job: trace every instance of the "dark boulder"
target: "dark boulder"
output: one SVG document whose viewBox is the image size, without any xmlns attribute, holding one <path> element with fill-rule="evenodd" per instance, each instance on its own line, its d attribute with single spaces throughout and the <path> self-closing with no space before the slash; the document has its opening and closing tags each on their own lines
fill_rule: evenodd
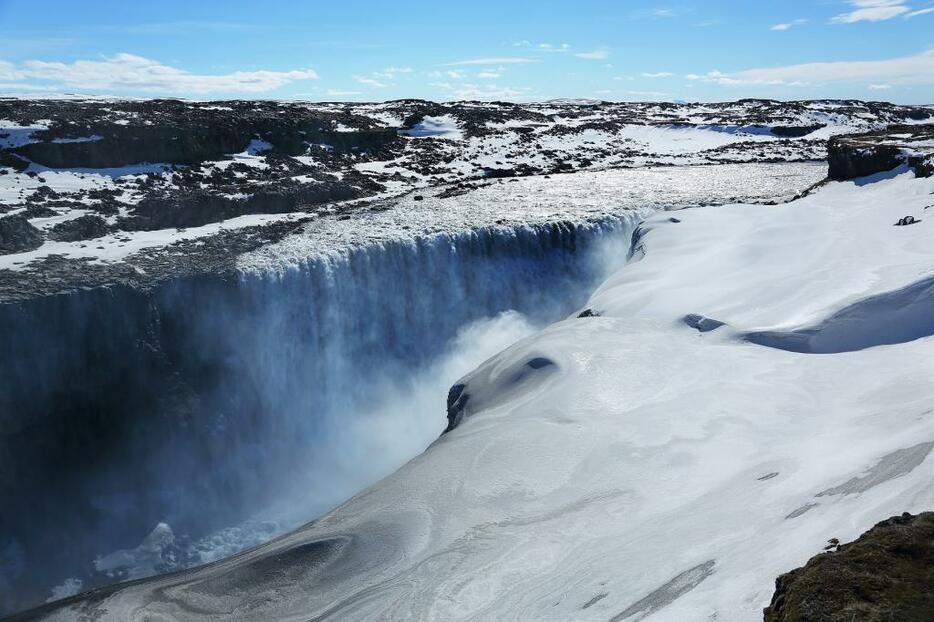
<svg viewBox="0 0 934 622">
<path fill-rule="evenodd" d="M 7 254 L 23 252 L 33 250 L 42 245 L 44 240 L 40 231 L 31 225 L 23 215 L 14 215 L 0 218 L 0 254 Z"/>
<path fill-rule="evenodd" d="M 106 235 L 109 230 L 107 223 L 101 216 L 88 214 L 57 224 L 48 231 L 49 238 L 58 241 L 70 242 L 75 241 L 97 238 Z"/>
<path fill-rule="evenodd" d="M 852 543 L 829 547 L 830 551 L 816 555 L 805 566 L 778 577 L 772 603 L 764 611 L 764 622 L 849 622 L 855 620 L 863 622 L 928 622 L 934 619 L 934 511 L 913 516 L 906 513 L 879 523 Z"/>
</svg>

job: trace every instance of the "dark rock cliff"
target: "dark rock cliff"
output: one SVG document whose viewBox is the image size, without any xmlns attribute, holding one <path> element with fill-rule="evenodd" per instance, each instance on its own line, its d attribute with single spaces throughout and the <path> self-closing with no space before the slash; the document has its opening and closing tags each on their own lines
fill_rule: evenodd
<svg viewBox="0 0 934 622">
<path fill-rule="evenodd" d="M 770 605 L 764 612 L 765 622 L 848 622 L 856 620 L 863 622 L 928 622 L 934 618 L 934 511 L 913 516 L 906 513 L 879 523 L 854 542 L 837 546 L 832 540 L 830 548 L 836 549 L 815 556 L 804 566 L 781 576 L 776 581 L 776 590 Z"/>
<path fill-rule="evenodd" d="M 828 143 L 829 178 L 836 181 L 843 181 L 889 171 L 903 164 L 913 167 L 917 176 L 926 177 L 934 174 L 934 159 L 932 155 L 933 149 L 929 146 L 934 140 L 934 129 L 930 126 L 917 125 L 913 126 L 891 126 L 886 131 L 852 136 L 840 136 L 832 138 Z"/>
</svg>

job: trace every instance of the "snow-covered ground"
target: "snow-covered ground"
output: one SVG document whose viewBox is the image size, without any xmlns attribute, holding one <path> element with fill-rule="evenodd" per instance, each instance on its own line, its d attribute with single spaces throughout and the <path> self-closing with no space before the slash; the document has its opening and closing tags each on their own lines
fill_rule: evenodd
<svg viewBox="0 0 934 622">
<path fill-rule="evenodd" d="M 598 221 L 634 210 L 640 212 L 691 207 L 709 202 L 726 203 L 740 199 L 749 202 L 787 201 L 824 178 L 826 167 L 823 163 L 789 163 L 785 164 L 750 164 L 624 169 L 578 173 L 569 175 L 540 176 L 494 181 L 453 196 L 446 196 L 447 187 L 427 189 L 388 201 L 374 210 L 361 212 L 350 218 L 326 214 L 281 241 L 240 257 L 237 261 L 239 270 L 255 273 L 278 271 L 319 255 L 341 254 L 352 248 L 441 234 L 454 235 L 467 230 L 489 227 L 515 228 L 552 222 Z"/>
<path fill-rule="evenodd" d="M 806 561 L 831 537 L 849 541 L 877 521 L 896 513 L 929 509 L 934 503 L 934 457 L 934 259 L 928 207 L 934 210 L 934 180 L 903 174 L 832 184 L 801 200 L 779 206 L 735 205 L 661 213 L 643 223 L 628 263 L 599 287 L 585 307 L 596 316 L 567 318 L 517 343 L 464 377 L 450 396 L 453 429 L 399 471 L 305 528 L 242 555 L 185 573 L 155 579 L 66 606 L 49 616 L 64 620 L 92 610 L 103 619 L 350 619 L 757 620 L 771 596 L 775 576 Z M 914 226 L 892 226 L 906 214 L 922 221 Z"/>
</svg>

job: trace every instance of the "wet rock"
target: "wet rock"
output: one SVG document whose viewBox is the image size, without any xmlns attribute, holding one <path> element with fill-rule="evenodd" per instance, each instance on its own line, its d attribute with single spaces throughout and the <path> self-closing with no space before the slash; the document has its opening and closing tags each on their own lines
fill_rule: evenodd
<svg viewBox="0 0 934 622">
<path fill-rule="evenodd" d="M 822 622 L 877 621 L 919 622 L 931 620 L 934 613 L 934 511 L 914 516 L 906 513 L 879 523 L 852 543 L 837 546 L 836 539 L 831 539 L 829 550 L 814 557 L 804 566 L 781 576 L 776 581 L 776 589 L 770 605 L 764 611 L 765 622 L 818 621 Z"/>
<path fill-rule="evenodd" d="M 53 240 L 69 242 L 97 238 L 106 235 L 109 230 L 107 223 L 101 216 L 88 214 L 57 224 L 49 230 L 48 237 Z"/>
<path fill-rule="evenodd" d="M 43 244 L 43 237 L 40 231 L 31 225 L 23 215 L 14 215 L 0 218 L 0 254 L 7 254 L 23 252 L 36 249 Z"/>
<path fill-rule="evenodd" d="M 449 391 L 447 399 L 447 414 L 448 424 L 443 433 L 447 433 L 455 429 L 460 423 L 463 418 L 464 410 L 469 399 L 469 395 L 465 391 L 467 385 L 461 384 L 455 384 Z"/>
</svg>

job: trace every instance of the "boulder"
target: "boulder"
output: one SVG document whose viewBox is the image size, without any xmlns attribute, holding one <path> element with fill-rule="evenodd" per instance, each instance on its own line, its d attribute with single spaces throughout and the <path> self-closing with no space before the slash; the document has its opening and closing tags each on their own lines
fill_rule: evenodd
<svg viewBox="0 0 934 622">
<path fill-rule="evenodd" d="M 0 218 L 0 254 L 7 254 L 23 252 L 35 249 L 42 245 L 44 240 L 41 232 L 30 224 L 23 215 L 14 215 Z"/>
<path fill-rule="evenodd" d="M 56 225 L 49 230 L 49 238 L 58 241 L 64 241 L 69 242 L 97 238 L 107 234 L 109 230 L 107 223 L 101 216 L 95 215 L 84 215 L 77 218 L 60 223 Z"/>
</svg>

